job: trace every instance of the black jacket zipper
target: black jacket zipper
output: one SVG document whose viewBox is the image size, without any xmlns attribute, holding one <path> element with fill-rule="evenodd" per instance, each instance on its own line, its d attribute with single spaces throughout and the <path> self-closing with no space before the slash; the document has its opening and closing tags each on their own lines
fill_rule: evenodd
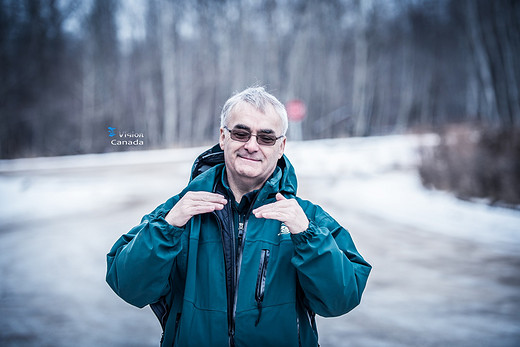
<svg viewBox="0 0 520 347">
<path fill-rule="evenodd" d="M 261 253 L 260 260 L 259 268 L 257 278 L 255 294 L 255 299 L 257 303 L 258 312 L 258 316 L 254 326 L 257 326 L 260 320 L 262 311 L 262 305 L 264 297 L 267 268 L 270 253 L 269 249 L 262 249 Z"/>
<path fill-rule="evenodd" d="M 226 271 L 226 276 L 231 275 L 231 283 L 226 283 L 228 298 L 233 300 L 228 300 L 228 325 L 229 347 L 235 347 L 235 326 L 238 289 L 242 259 L 243 250 L 247 231 L 248 217 L 253 209 L 257 197 L 255 197 L 252 202 L 246 214 L 239 214 L 238 219 L 238 234 L 235 240 L 234 224 L 231 217 L 231 223 L 226 223 L 226 225 L 231 231 L 228 235 L 230 236 L 231 242 L 229 253 L 232 264 L 231 268 Z M 213 212 L 217 217 L 224 241 L 224 236 L 226 227 L 223 224 L 218 215 L 223 213 L 229 205 L 225 205 L 225 209 Z M 235 241 L 237 242 L 236 253 L 235 250 Z M 231 215 L 233 213 L 228 210 L 226 211 Z M 213 190 L 218 192 L 218 188 Z"/>
<path fill-rule="evenodd" d="M 230 329 L 231 334 L 230 337 L 230 346 L 234 346 L 235 324 L 236 314 L 236 310 L 238 294 L 238 285 L 240 274 L 244 241 L 246 230 L 247 220 L 244 215 L 239 215 L 238 218 L 237 252 L 235 272 L 234 293 L 232 313 Z"/>
<path fill-rule="evenodd" d="M 226 207 L 222 210 L 216 211 L 213 212 L 217 221 L 221 234 L 222 234 L 225 266 L 226 278 L 226 289 L 228 300 L 227 306 L 229 346 L 234 347 L 234 318 L 232 317 L 233 305 L 230 299 L 234 298 L 236 289 L 236 268 L 235 241 L 234 232 L 228 232 L 234 228 L 232 220 L 224 223 L 225 217 L 224 219 Z M 226 238 L 225 234 L 230 235 Z M 222 214 L 222 217 L 218 216 Z"/>
</svg>

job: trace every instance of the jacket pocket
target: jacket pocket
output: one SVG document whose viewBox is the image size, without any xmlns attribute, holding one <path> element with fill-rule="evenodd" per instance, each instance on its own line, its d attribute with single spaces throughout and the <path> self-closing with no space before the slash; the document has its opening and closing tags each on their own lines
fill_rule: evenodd
<svg viewBox="0 0 520 347">
<path fill-rule="evenodd" d="M 261 317 L 262 307 L 262 303 L 264 298 L 266 278 L 268 261 L 269 261 L 269 256 L 270 252 L 269 249 L 262 249 L 261 253 L 258 273 L 257 278 L 255 293 L 255 299 L 257 304 L 258 312 L 258 316 L 254 326 L 257 326 L 259 322 Z"/>
</svg>

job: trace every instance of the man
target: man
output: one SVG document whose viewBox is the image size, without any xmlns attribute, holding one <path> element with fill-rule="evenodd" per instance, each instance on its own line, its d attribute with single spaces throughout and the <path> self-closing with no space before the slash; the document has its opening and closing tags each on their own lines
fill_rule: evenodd
<svg viewBox="0 0 520 347">
<path fill-rule="evenodd" d="M 262 88 L 250 88 L 229 98 L 222 110 L 219 144 L 199 156 L 193 167 L 190 183 L 181 193 L 171 198 L 148 215 L 144 216 L 141 223 L 117 241 L 107 256 L 107 282 L 122 299 L 138 307 L 151 306 L 163 326 L 162 346 L 318 346 L 315 314 L 328 317 L 342 315 L 359 304 L 371 267 L 358 253 L 348 232 L 318 206 L 296 197 L 296 178 L 294 170 L 284 153 L 288 123 L 285 108 L 277 99 Z"/>
</svg>

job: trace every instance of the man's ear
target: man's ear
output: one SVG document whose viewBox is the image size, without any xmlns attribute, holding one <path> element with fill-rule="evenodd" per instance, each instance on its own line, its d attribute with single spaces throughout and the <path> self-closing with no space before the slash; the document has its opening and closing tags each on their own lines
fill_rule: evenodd
<svg viewBox="0 0 520 347">
<path fill-rule="evenodd" d="M 282 157 L 284 153 L 286 142 L 286 138 L 285 136 L 281 139 L 280 143 L 279 158 L 279 159 L 282 158 Z"/>
<path fill-rule="evenodd" d="M 223 151 L 224 149 L 224 142 L 225 138 L 224 129 L 222 128 L 220 128 L 220 134 L 219 141 L 220 147 Z"/>
</svg>

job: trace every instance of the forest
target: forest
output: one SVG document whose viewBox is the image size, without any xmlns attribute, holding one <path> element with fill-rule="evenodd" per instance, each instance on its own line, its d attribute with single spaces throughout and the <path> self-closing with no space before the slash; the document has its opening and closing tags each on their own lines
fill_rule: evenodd
<svg viewBox="0 0 520 347">
<path fill-rule="evenodd" d="M 513 0 L 258 0 L 153 0 L 145 1 L 97 0 L 0 0 L 0 159 L 190 146 L 216 142 L 221 107 L 232 93 L 252 85 L 263 85 L 283 102 L 297 99 L 305 102 L 307 114 L 301 125 L 303 139 L 380 135 L 439 130 L 451 124 L 469 124 L 492 129 L 519 129 L 520 119 L 520 2 Z M 129 134 L 131 142 L 139 136 L 138 146 L 115 146 L 110 143 L 109 127 Z"/>
</svg>

